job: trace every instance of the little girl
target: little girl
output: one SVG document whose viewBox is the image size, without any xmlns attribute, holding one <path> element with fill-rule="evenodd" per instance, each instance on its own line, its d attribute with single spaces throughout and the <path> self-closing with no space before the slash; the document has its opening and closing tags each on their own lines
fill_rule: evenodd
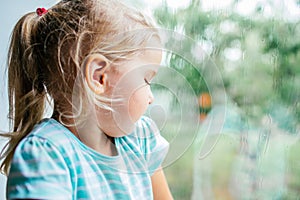
<svg viewBox="0 0 300 200">
<path fill-rule="evenodd" d="M 22 17 L 14 28 L 8 55 L 9 94 L 10 105 L 9 114 L 13 127 L 13 132 L 3 135 L 10 138 L 1 155 L 4 160 L 1 166 L 2 172 L 8 174 L 7 199 L 164 199 L 172 199 L 163 171 L 160 166 L 168 150 L 168 143 L 161 136 L 153 120 L 142 116 L 153 99 L 149 83 L 156 73 L 161 59 L 161 51 L 157 50 L 160 44 L 158 32 L 147 18 L 139 12 L 125 6 L 116 0 L 62 0 L 49 9 L 41 8 Z M 53 106 L 53 114 L 51 118 L 43 118 L 45 101 L 50 99 Z"/>
</svg>

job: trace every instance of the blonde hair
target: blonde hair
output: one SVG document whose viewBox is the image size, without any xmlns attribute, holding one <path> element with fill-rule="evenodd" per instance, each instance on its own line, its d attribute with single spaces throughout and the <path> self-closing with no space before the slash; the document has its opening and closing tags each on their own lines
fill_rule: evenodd
<svg viewBox="0 0 300 200">
<path fill-rule="evenodd" d="M 11 39 L 8 55 L 9 118 L 12 131 L 1 135 L 10 139 L 1 153 L 1 158 L 4 158 L 1 168 L 2 173 L 7 174 L 15 149 L 20 141 L 33 129 L 34 125 L 40 122 L 43 118 L 45 103 L 47 96 L 51 97 L 54 103 L 53 113 L 53 117 L 57 119 L 64 125 L 64 119 L 74 117 L 70 111 L 74 107 L 72 103 L 72 95 L 75 91 L 78 105 L 84 105 L 84 96 L 88 93 L 84 90 L 78 91 L 74 90 L 74 84 L 79 86 L 84 86 L 84 81 L 75 81 L 76 77 L 82 77 L 81 67 L 86 57 L 94 53 L 100 53 L 111 61 L 124 58 L 129 54 L 135 51 L 155 34 L 155 24 L 140 12 L 134 9 L 127 7 L 116 0 L 64 0 L 59 2 L 51 8 L 43 16 L 38 16 L 35 12 L 29 13 L 22 17 L 15 26 Z M 98 98 L 98 100 L 104 102 L 96 105 L 105 105 L 106 98 Z M 144 28 L 151 28 L 147 31 L 133 31 Z"/>
</svg>

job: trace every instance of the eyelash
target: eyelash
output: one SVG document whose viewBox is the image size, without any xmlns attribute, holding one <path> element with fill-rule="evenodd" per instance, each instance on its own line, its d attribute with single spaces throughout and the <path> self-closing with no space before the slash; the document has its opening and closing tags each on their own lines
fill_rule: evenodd
<svg viewBox="0 0 300 200">
<path fill-rule="evenodd" d="M 147 85 L 151 85 L 151 81 L 150 83 L 146 78 L 144 80 Z"/>
</svg>

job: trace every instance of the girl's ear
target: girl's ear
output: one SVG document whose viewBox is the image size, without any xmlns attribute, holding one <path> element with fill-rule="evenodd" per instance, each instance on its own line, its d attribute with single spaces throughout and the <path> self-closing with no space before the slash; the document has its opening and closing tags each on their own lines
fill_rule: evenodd
<svg viewBox="0 0 300 200">
<path fill-rule="evenodd" d="M 94 54 L 89 56 L 84 60 L 83 67 L 86 81 L 90 89 L 97 94 L 101 94 L 104 93 L 107 83 L 107 70 L 110 64 L 109 60 L 104 56 L 100 54 Z"/>
</svg>

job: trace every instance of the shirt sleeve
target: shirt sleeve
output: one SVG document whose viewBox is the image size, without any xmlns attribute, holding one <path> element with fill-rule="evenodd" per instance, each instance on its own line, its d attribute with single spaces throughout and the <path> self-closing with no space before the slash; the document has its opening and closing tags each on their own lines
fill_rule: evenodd
<svg viewBox="0 0 300 200">
<path fill-rule="evenodd" d="M 160 132 L 155 123 L 153 120 L 147 117 L 143 117 L 142 120 L 143 131 L 143 135 L 141 138 L 142 150 L 146 161 L 148 166 L 148 170 L 151 176 L 157 169 L 157 168 L 161 166 L 168 152 L 169 147 L 169 143 L 166 140 L 166 139 L 161 136 Z"/>
<path fill-rule="evenodd" d="M 23 199 L 27 198 L 36 199 L 72 199 L 72 186 L 68 168 L 61 154 L 54 145 L 42 138 L 32 136 L 21 141 L 16 149 L 12 160 L 7 183 L 7 199 Z"/>
</svg>

